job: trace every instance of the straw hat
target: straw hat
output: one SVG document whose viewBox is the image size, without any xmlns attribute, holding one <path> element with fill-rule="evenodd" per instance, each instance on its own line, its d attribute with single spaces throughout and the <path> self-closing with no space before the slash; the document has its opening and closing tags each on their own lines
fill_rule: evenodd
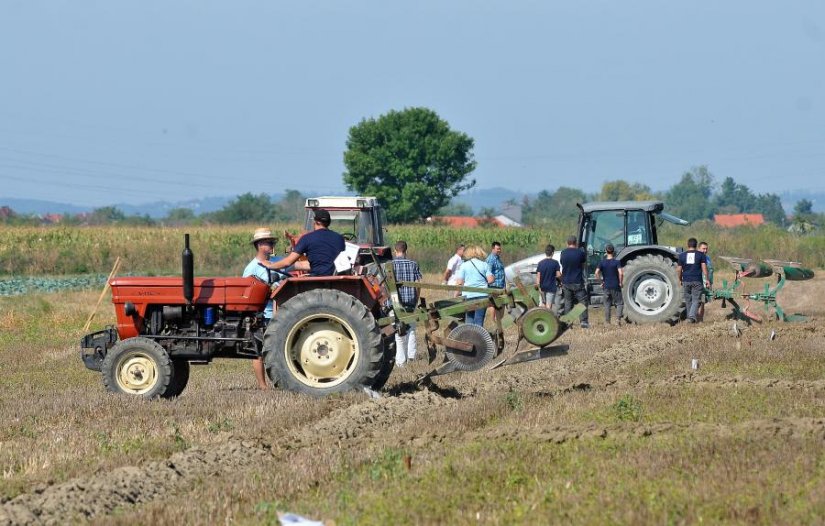
<svg viewBox="0 0 825 526">
<path fill-rule="evenodd" d="M 259 241 L 266 240 L 270 240 L 275 241 L 275 237 L 271 233 L 270 228 L 257 228 L 254 232 L 251 242 L 253 244 Z"/>
</svg>

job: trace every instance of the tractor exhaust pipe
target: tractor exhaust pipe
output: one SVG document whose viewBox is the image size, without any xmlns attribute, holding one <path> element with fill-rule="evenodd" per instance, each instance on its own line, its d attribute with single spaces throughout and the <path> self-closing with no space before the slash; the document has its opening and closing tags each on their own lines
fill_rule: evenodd
<svg viewBox="0 0 825 526">
<path fill-rule="evenodd" d="M 183 294 L 187 305 L 191 305 L 194 297 L 194 270 L 193 253 L 190 248 L 189 243 L 189 234 L 187 233 L 184 238 L 184 242 L 185 246 L 181 257 L 182 263 Z"/>
</svg>

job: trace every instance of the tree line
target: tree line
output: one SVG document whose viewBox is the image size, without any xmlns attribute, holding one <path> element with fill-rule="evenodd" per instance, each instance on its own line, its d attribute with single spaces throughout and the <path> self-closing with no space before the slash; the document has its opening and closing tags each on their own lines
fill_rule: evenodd
<svg viewBox="0 0 825 526">
<path fill-rule="evenodd" d="M 666 212 L 692 222 L 699 220 L 712 220 L 715 214 L 762 214 L 766 221 L 781 226 L 788 226 L 788 218 L 778 195 L 773 193 L 757 194 L 745 185 L 727 176 L 717 188 L 715 179 L 706 166 L 698 166 L 684 173 L 679 181 L 666 191 L 654 192 L 646 185 L 619 180 L 604 182 L 600 192 L 588 194 L 578 189 L 566 187 L 558 188 L 555 192 L 543 191 L 534 199 L 525 199 L 522 205 L 524 223 L 532 225 L 540 225 L 577 217 L 576 203 L 591 201 L 653 200 L 661 200 L 666 204 Z M 794 209 L 794 218 L 799 219 L 801 213 L 809 221 L 816 220 L 811 201 L 803 200 Z"/>
</svg>

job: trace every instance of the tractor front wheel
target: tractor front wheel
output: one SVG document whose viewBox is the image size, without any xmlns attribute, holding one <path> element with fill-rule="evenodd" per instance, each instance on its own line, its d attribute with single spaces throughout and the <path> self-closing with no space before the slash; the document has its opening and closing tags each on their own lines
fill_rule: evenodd
<svg viewBox="0 0 825 526">
<path fill-rule="evenodd" d="M 147 338 L 135 337 L 117 342 L 107 353 L 102 364 L 102 371 L 104 384 L 108 390 L 117 393 L 140 396 L 146 398 L 171 397 L 177 395 L 172 393 L 174 373 L 174 366 L 166 350 L 156 342 Z"/>
<path fill-rule="evenodd" d="M 386 349 L 374 317 L 364 304 L 354 297 L 341 291 L 327 289 L 308 291 L 297 295 L 280 306 L 265 333 L 263 349 L 266 369 L 270 377 L 279 379 L 279 385 L 289 390 L 319 396 L 365 387 L 377 388 L 384 378 L 390 354 Z"/>
</svg>

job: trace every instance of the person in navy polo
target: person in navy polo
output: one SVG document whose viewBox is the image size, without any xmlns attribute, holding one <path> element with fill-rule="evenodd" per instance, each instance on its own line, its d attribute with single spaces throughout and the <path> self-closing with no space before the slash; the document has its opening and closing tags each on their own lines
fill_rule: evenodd
<svg viewBox="0 0 825 526">
<path fill-rule="evenodd" d="M 707 276 L 708 272 L 706 261 L 706 256 L 701 252 L 697 250 L 697 242 L 696 238 L 690 238 L 687 243 L 688 250 L 679 254 L 677 270 L 677 274 L 683 287 L 684 298 L 687 309 L 687 319 L 688 323 L 696 323 L 697 317 L 697 312 L 705 284 L 703 281 L 703 276 Z"/>
<path fill-rule="evenodd" d="M 561 268 L 559 262 L 552 257 L 555 252 L 555 247 L 551 244 L 547 244 L 545 251 L 546 258 L 539 262 L 537 268 L 537 281 L 541 292 L 540 305 L 555 310 L 556 298 L 558 287 L 558 282 L 561 276 Z"/>
<path fill-rule="evenodd" d="M 604 292 L 605 323 L 609 325 L 611 321 L 611 308 L 615 304 L 617 315 L 617 322 L 621 324 L 623 312 L 623 299 L 622 295 L 623 277 L 623 271 L 621 262 L 614 257 L 615 249 L 613 245 L 608 243 L 605 247 L 606 258 L 601 261 L 595 271 L 595 276 L 598 280 L 601 276 Z"/>
<path fill-rule="evenodd" d="M 586 307 L 580 318 L 581 328 L 589 329 L 588 312 L 587 308 L 589 302 L 585 283 L 586 253 L 577 246 L 577 239 L 574 235 L 567 238 L 567 247 L 562 252 L 560 256 L 562 271 L 562 283 L 564 291 L 564 314 L 568 313 L 573 308 L 574 300 Z"/>
<path fill-rule="evenodd" d="M 306 256 L 309 263 L 311 276 L 332 276 L 335 272 L 335 266 L 334 262 L 337 257 L 345 248 L 345 240 L 341 234 L 328 229 L 331 219 L 329 212 L 319 208 L 314 214 L 314 230 L 301 236 L 291 253 L 281 260 L 270 265 L 269 267 L 276 270 L 290 266 L 298 260 L 302 254 Z"/>
</svg>

